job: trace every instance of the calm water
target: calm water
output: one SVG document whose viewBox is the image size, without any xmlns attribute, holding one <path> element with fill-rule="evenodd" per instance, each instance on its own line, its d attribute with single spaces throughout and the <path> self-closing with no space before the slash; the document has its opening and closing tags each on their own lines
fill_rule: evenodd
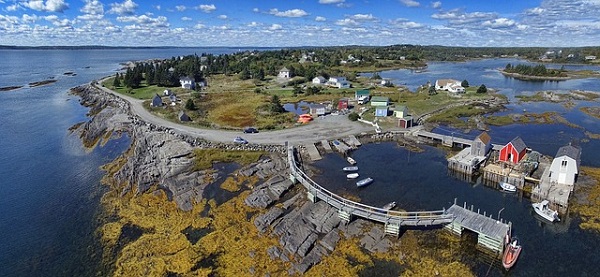
<svg viewBox="0 0 600 277">
<path fill-rule="evenodd" d="M 103 189 L 99 182 L 102 174 L 98 167 L 112 160 L 128 147 L 129 140 L 125 137 L 111 142 L 90 152 L 83 149 L 78 138 L 69 134 L 67 129 L 76 123 L 86 120 L 87 109 L 79 105 L 77 97 L 66 94 L 70 88 L 113 73 L 121 67 L 120 62 L 153 58 L 161 58 L 207 52 L 218 54 L 232 52 L 231 49 L 114 49 L 107 50 L 0 50 L 0 87 L 25 84 L 53 77 L 59 81 L 50 85 L 0 93 L 0 150 L 0 238 L 0 276 L 91 276 L 102 270 L 98 247 L 94 234 L 97 224 L 94 218 Z M 424 209 L 446 207 L 455 197 L 493 213 L 505 206 L 502 216 L 515 222 L 516 231 L 523 238 L 525 249 L 515 271 L 515 275 L 557 275 L 558 270 L 565 272 L 585 272 L 591 276 L 600 275 L 592 265 L 599 263 L 597 255 L 584 259 L 573 259 L 584 254 L 597 252 L 599 236 L 578 230 L 576 218 L 571 220 L 565 231 L 557 232 L 532 220 L 528 208 L 529 202 L 513 196 L 506 196 L 482 186 L 475 186 L 446 176 L 444 156 L 434 148 L 420 154 L 410 154 L 390 143 L 363 146 L 355 155 L 361 164 L 361 170 L 376 176 L 376 182 L 358 195 L 367 203 L 380 204 L 395 200 L 405 209 Z M 579 80 L 556 83 L 527 83 L 503 78 L 490 69 L 505 67 L 507 60 L 488 60 L 466 63 L 433 63 L 428 72 L 415 74 L 409 71 L 382 72 L 382 76 L 414 87 L 439 77 L 466 79 L 472 84 L 484 83 L 491 88 L 501 88 L 501 92 L 510 96 L 545 89 L 559 90 L 600 88 L 600 83 L 597 79 Z M 514 125 L 493 129 L 491 133 L 495 143 L 503 143 L 520 134 L 528 145 L 545 154 L 553 154 L 559 146 L 575 138 L 582 138 L 583 131 L 557 125 L 524 126 Z M 559 105 L 547 104 L 527 104 L 527 110 L 557 110 L 576 123 L 595 133 L 600 133 L 597 122 L 573 109 L 566 110 Z M 321 177 L 331 181 L 332 189 L 346 189 L 345 176 L 336 176 L 339 166 L 345 162 L 340 157 L 332 155 L 321 163 L 326 173 Z M 600 166 L 597 157 L 600 153 L 599 141 L 583 143 L 583 165 Z M 524 107 L 516 105 L 508 107 L 520 112 Z M 76 72 L 77 76 L 63 76 L 68 71 Z M 488 269 L 482 264 L 480 272 Z M 468 137 L 477 134 L 459 134 Z M 459 132 L 445 128 L 449 132 Z"/>
</svg>

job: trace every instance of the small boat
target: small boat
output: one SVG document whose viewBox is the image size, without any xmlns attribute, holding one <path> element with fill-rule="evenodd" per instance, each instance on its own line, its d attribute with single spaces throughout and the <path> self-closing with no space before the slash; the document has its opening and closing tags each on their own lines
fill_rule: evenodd
<svg viewBox="0 0 600 277">
<path fill-rule="evenodd" d="M 543 218 L 551 222 L 558 221 L 560 221 L 560 218 L 558 216 L 558 212 L 549 208 L 548 205 L 549 204 L 548 200 L 543 200 L 542 202 L 536 203 L 532 203 L 532 207 L 533 207 L 535 212 Z"/>
<path fill-rule="evenodd" d="M 333 140 L 333 144 L 336 146 L 340 145 L 340 142 L 337 140 Z"/>
<path fill-rule="evenodd" d="M 345 167 L 344 166 L 343 171 L 348 172 L 358 171 L 358 166 L 347 166 L 349 167 Z"/>
<path fill-rule="evenodd" d="M 357 187 L 362 187 L 370 184 L 374 181 L 373 180 L 371 177 L 366 178 L 361 180 L 356 183 Z"/>
<path fill-rule="evenodd" d="M 391 202 L 387 204 L 382 207 L 383 210 L 388 211 L 392 209 L 396 206 L 396 202 L 394 201 L 392 202 Z"/>
<path fill-rule="evenodd" d="M 351 173 L 346 175 L 348 179 L 355 179 L 359 177 L 359 174 L 357 173 Z"/>
<path fill-rule="evenodd" d="M 348 164 L 349 162 L 351 165 L 355 165 L 357 163 L 356 160 L 355 160 L 351 157 L 347 157 Z"/>
<path fill-rule="evenodd" d="M 509 269 L 514 265 L 522 249 L 521 245 L 519 245 L 518 240 L 516 237 L 514 237 L 510 239 L 510 243 L 507 244 L 503 255 L 502 262 L 504 268 L 508 270 Z"/>
<path fill-rule="evenodd" d="M 505 191 L 510 192 L 516 192 L 516 186 L 513 185 L 505 182 L 500 182 L 499 184 L 501 188 Z"/>
</svg>

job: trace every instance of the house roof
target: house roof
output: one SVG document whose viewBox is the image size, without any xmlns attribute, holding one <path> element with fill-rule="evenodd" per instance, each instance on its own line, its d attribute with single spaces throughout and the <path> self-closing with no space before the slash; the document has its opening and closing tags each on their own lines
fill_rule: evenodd
<svg viewBox="0 0 600 277">
<path fill-rule="evenodd" d="M 577 161 L 581 158 L 580 157 L 581 151 L 579 147 L 576 147 L 571 145 L 567 145 L 559 148 L 555 157 L 567 156 L 572 158 Z"/>
<path fill-rule="evenodd" d="M 308 106 L 312 109 L 324 109 L 325 107 L 325 105 L 321 104 L 312 104 Z"/>
<path fill-rule="evenodd" d="M 282 68 L 278 71 L 283 72 L 290 72 L 288 71 L 290 70 L 285 67 Z"/>
<path fill-rule="evenodd" d="M 446 85 L 458 83 L 459 81 L 452 79 L 439 79 L 437 80 L 436 81 L 436 85 L 441 86 L 446 86 Z"/>
<path fill-rule="evenodd" d="M 179 82 L 184 81 L 193 81 L 190 77 L 186 76 L 183 76 L 185 77 L 181 77 L 179 80 L 181 81 Z"/>
<path fill-rule="evenodd" d="M 365 89 L 361 90 L 357 90 L 355 93 L 355 95 L 360 96 L 366 96 L 370 95 L 370 91 Z"/>
<path fill-rule="evenodd" d="M 388 102 L 389 100 L 389 98 L 388 97 L 380 96 L 373 96 L 371 100 L 371 102 Z"/>
<path fill-rule="evenodd" d="M 522 139 L 518 136 L 517 136 L 510 142 L 517 151 L 518 152 L 520 153 L 522 151 L 526 148 L 526 145 Z"/>
<path fill-rule="evenodd" d="M 314 78 L 321 80 L 325 80 L 326 79 L 322 76 L 318 76 Z"/>
<path fill-rule="evenodd" d="M 491 142 L 491 138 L 488 133 L 484 131 L 479 135 L 475 138 L 483 142 L 485 144 L 489 144 Z"/>
<path fill-rule="evenodd" d="M 396 106 L 394 109 L 394 111 L 406 111 L 407 109 L 407 107 L 403 105 L 399 105 L 401 106 Z"/>
<path fill-rule="evenodd" d="M 388 106 L 376 106 L 375 110 L 376 109 L 377 110 L 388 110 Z"/>
</svg>

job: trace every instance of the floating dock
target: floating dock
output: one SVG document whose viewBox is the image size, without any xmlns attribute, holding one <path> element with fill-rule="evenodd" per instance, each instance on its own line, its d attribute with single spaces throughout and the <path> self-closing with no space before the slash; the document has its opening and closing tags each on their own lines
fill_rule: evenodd
<svg viewBox="0 0 600 277">
<path fill-rule="evenodd" d="M 315 144 L 313 143 L 309 143 L 305 145 L 305 147 L 308 153 L 310 158 L 312 161 L 321 160 L 322 158 Z"/>
</svg>

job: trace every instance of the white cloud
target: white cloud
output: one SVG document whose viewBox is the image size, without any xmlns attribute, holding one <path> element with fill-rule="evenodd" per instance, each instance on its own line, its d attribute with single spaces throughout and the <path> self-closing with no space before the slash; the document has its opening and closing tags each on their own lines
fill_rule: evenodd
<svg viewBox="0 0 600 277">
<path fill-rule="evenodd" d="M 181 12 L 186 10 L 186 6 L 182 5 L 177 5 L 176 7 L 175 5 L 176 10 Z"/>
<path fill-rule="evenodd" d="M 321 16 L 317 16 L 315 19 L 315 21 L 319 22 L 323 22 L 326 21 L 326 18 Z"/>
<path fill-rule="evenodd" d="M 334 23 L 337 25 L 344 26 L 355 26 L 360 25 L 355 20 L 348 18 L 344 19 L 338 20 Z"/>
<path fill-rule="evenodd" d="M 353 19 L 357 21 L 372 21 L 377 19 L 371 14 L 356 14 L 349 17 L 349 18 Z"/>
<path fill-rule="evenodd" d="M 216 10 L 216 6 L 213 4 L 208 5 L 202 4 L 195 8 L 201 10 L 206 13 L 209 13 Z"/>
<path fill-rule="evenodd" d="M 336 4 L 343 3 L 346 1 L 344 0 L 319 0 L 319 3 L 322 4 Z"/>
<path fill-rule="evenodd" d="M 192 21 L 193 19 L 189 17 L 182 17 L 181 20 L 184 21 Z"/>
<path fill-rule="evenodd" d="M 253 8 L 252 12 L 253 11 L 254 12 L 258 12 L 261 11 L 257 8 Z"/>
<path fill-rule="evenodd" d="M 204 24 L 201 24 L 199 23 L 195 25 L 194 28 L 197 29 L 202 29 L 206 27 Z"/>
<path fill-rule="evenodd" d="M 38 11 L 57 12 L 64 12 L 69 6 L 70 5 L 66 4 L 64 0 L 46 0 L 45 2 L 42 0 L 27 0 L 29 1 L 21 2 L 20 4 L 25 7 Z"/>
<path fill-rule="evenodd" d="M 19 5 L 17 4 L 12 4 L 14 5 L 10 5 L 6 7 L 6 10 L 9 11 L 16 11 L 19 7 Z"/>
<path fill-rule="evenodd" d="M 505 28 L 514 26 L 516 23 L 515 21 L 510 19 L 504 18 L 499 18 L 492 20 L 488 20 L 482 23 L 483 26 L 494 28 Z"/>
<path fill-rule="evenodd" d="M 447 11 L 434 14 L 431 17 L 435 19 L 444 20 L 448 21 L 450 24 L 457 25 L 463 25 L 467 24 L 480 23 L 489 20 L 497 19 L 497 15 L 495 13 L 477 12 L 469 13 L 465 13 L 456 9 L 453 10 Z"/>
<path fill-rule="evenodd" d="M 24 23 L 35 23 L 40 18 L 37 15 L 33 14 L 34 15 L 23 14 L 22 17 L 21 21 Z"/>
<path fill-rule="evenodd" d="M 102 3 L 96 0 L 86 0 L 84 5 L 80 10 L 80 12 L 87 14 L 93 15 L 97 15 L 104 14 L 104 8 Z"/>
<path fill-rule="evenodd" d="M 145 26 L 155 28 L 160 28 L 169 27 L 169 24 L 166 17 L 163 16 L 159 16 L 155 18 L 153 18 L 147 15 L 141 15 L 137 16 L 134 15 L 130 16 L 121 16 L 117 17 L 117 21 L 121 22 L 130 23 L 132 22 L 142 26 L 135 26 L 137 27 L 141 27 Z"/>
<path fill-rule="evenodd" d="M 257 22 L 253 21 L 246 26 L 251 27 L 256 27 L 260 25 L 257 23 Z"/>
<path fill-rule="evenodd" d="M 421 28 L 425 26 L 422 24 L 410 21 L 407 19 L 401 18 L 397 18 L 399 19 L 392 20 L 390 21 L 391 25 L 392 25 L 398 28 L 405 29 L 412 29 Z"/>
<path fill-rule="evenodd" d="M 280 17 L 301 17 L 306 16 L 309 14 L 307 12 L 301 9 L 295 9 L 283 11 L 279 11 L 278 9 L 274 8 L 269 11 L 269 14 Z"/>
<path fill-rule="evenodd" d="M 227 15 L 219 15 L 218 17 L 219 19 L 223 19 L 224 20 L 228 18 Z"/>
<path fill-rule="evenodd" d="M 138 4 L 137 4 L 131 0 L 126 0 L 122 3 L 111 3 L 111 8 L 108 12 L 108 13 L 120 15 L 130 15 L 134 13 L 136 8 L 138 7 Z"/>
<path fill-rule="evenodd" d="M 442 4 L 442 2 L 438 1 L 434 2 L 431 3 L 432 8 L 437 9 L 441 8 Z"/>
<path fill-rule="evenodd" d="M 531 9 L 525 11 L 526 14 L 529 15 L 540 15 L 546 11 L 542 8 L 538 7 Z"/>
<path fill-rule="evenodd" d="M 269 28 L 269 30 L 273 31 L 276 30 L 280 30 L 282 29 L 282 25 L 278 24 L 272 24 Z"/>
<path fill-rule="evenodd" d="M 404 5 L 408 7 L 416 7 L 420 6 L 420 3 L 414 0 L 400 0 L 400 2 Z"/>
</svg>

